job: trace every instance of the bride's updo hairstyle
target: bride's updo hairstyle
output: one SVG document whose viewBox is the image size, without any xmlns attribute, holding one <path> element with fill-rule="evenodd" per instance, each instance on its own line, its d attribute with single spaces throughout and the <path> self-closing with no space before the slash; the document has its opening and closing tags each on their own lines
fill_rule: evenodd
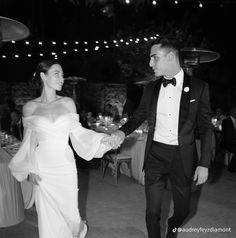
<svg viewBox="0 0 236 238">
<path fill-rule="evenodd" d="M 45 60 L 41 62 L 37 65 L 34 75 L 33 73 L 32 81 L 37 87 L 38 88 L 42 89 L 43 84 L 40 74 L 42 72 L 46 74 L 51 67 L 55 64 L 61 64 L 55 60 Z"/>
</svg>

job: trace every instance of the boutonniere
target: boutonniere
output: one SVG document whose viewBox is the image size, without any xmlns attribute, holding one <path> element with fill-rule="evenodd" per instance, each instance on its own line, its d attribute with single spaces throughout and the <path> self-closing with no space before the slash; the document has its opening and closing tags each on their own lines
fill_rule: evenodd
<svg viewBox="0 0 236 238">
<path fill-rule="evenodd" d="M 189 90 L 189 87 L 185 87 L 184 90 L 184 92 L 189 92 L 190 88 Z"/>
</svg>

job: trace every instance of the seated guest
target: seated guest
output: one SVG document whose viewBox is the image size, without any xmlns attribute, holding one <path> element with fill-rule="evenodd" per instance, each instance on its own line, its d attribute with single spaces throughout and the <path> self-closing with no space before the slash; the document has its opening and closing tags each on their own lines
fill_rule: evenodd
<svg viewBox="0 0 236 238">
<path fill-rule="evenodd" d="M 231 172 L 236 172 L 236 106 L 233 106 L 230 111 L 230 115 L 228 118 L 224 119 L 222 123 L 222 127 L 224 142 L 224 146 L 229 152 L 233 153 L 233 156 L 228 166 L 228 170 Z"/>
<path fill-rule="evenodd" d="M 122 118 L 124 116 L 128 116 L 128 117 L 132 116 L 133 113 L 135 109 L 133 102 L 131 100 L 127 99 L 125 95 L 123 94 L 117 94 L 115 99 L 114 99 L 110 102 L 110 106 L 111 105 L 117 109 L 118 113 L 117 117 Z"/>
<path fill-rule="evenodd" d="M 16 105 L 12 108 L 11 109 L 11 115 L 10 113 L 11 119 L 11 129 L 10 129 L 12 133 L 18 140 L 22 140 L 23 138 L 23 131 L 22 114 L 22 106 L 20 105 Z"/>
<path fill-rule="evenodd" d="M 95 117 L 94 119 L 92 112 L 87 112 L 87 123 L 90 128 L 91 126 L 95 121 Z"/>
<path fill-rule="evenodd" d="M 0 98 L 0 130 L 7 131 L 5 132 L 10 132 L 11 122 L 10 110 L 7 102 L 7 98 Z"/>
<path fill-rule="evenodd" d="M 87 120 L 87 110 L 85 106 L 83 106 L 80 111 L 79 113 L 80 117 L 80 123 L 81 123 L 83 127 L 88 128 L 89 128 Z"/>
<path fill-rule="evenodd" d="M 104 112 L 101 114 L 104 116 L 109 116 L 114 118 L 115 114 L 114 116 L 114 111 L 112 106 L 110 104 L 106 104 L 104 107 Z"/>
</svg>

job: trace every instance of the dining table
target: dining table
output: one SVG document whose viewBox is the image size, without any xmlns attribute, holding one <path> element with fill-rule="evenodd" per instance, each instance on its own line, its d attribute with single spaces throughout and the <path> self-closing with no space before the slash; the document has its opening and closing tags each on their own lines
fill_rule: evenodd
<svg viewBox="0 0 236 238">
<path fill-rule="evenodd" d="M 128 167 L 126 163 L 121 164 L 121 173 L 126 175 L 130 177 L 132 173 L 132 178 L 136 180 L 139 183 L 144 185 L 144 175 L 143 166 L 145 150 L 147 137 L 147 133 L 145 132 L 134 132 L 127 136 L 120 148 L 120 153 L 128 155 L 132 158 L 131 163 L 131 174 Z"/>
<path fill-rule="evenodd" d="M 22 192 L 21 188 L 21 184 L 12 176 L 10 171 L 8 167 L 8 165 L 12 157 L 12 155 L 7 152 L 4 148 L 0 147 L 0 228 L 5 227 L 7 227 L 15 225 L 23 221 L 25 216 L 24 213 L 24 204 Z"/>
</svg>

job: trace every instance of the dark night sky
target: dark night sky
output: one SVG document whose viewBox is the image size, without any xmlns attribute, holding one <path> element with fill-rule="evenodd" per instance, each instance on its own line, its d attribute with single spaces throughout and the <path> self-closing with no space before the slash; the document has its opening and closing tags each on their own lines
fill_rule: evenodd
<svg viewBox="0 0 236 238">
<path fill-rule="evenodd" d="M 198 7 L 195 0 L 185 0 L 176 6 L 171 0 L 162 0 L 158 6 L 144 5 L 137 9 L 132 5 L 128 6 L 119 4 L 115 0 L 115 18 L 105 16 L 101 11 L 102 5 L 96 4 L 90 8 L 82 6 L 78 7 L 73 5 L 68 1 L 60 1 L 56 4 L 54 0 L 23 0 L 19 1 L 9 0 L 0 0 L 0 15 L 20 21 L 30 28 L 31 34 L 28 40 L 97 40 L 101 39 L 106 40 L 112 39 L 114 32 L 117 37 L 124 36 L 136 36 L 138 31 L 152 27 L 161 29 L 162 33 L 171 26 L 177 28 L 181 28 L 186 30 L 188 36 L 193 35 L 193 42 L 194 46 L 199 46 L 205 39 L 208 49 L 220 52 L 221 56 L 219 64 L 230 69 L 234 66 L 235 44 L 236 40 L 235 33 L 236 1 L 231 1 L 205 0 L 206 5 L 202 8 Z M 31 74 L 35 66 L 40 60 L 40 58 L 31 59 L 31 61 L 24 59 L 20 61 L 8 60 L 4 62 L 0 58 L 2 74 L 1 78 L 8 79 L 18 77 L 23 78 L 27 78 L 27 74 Z M 2 51 L 10 49 L 9 43 L 5 43 L 0 50 Z M 10 72 L 12 67 L 21 68 L 21 70 L 17 70 Z M 224 1 L 224 5 L 217 4 Z M 27 65 L 27 69 L 22 70 Z M 15 49 L 11 48 L 12 52 Z"/>
</svg>

